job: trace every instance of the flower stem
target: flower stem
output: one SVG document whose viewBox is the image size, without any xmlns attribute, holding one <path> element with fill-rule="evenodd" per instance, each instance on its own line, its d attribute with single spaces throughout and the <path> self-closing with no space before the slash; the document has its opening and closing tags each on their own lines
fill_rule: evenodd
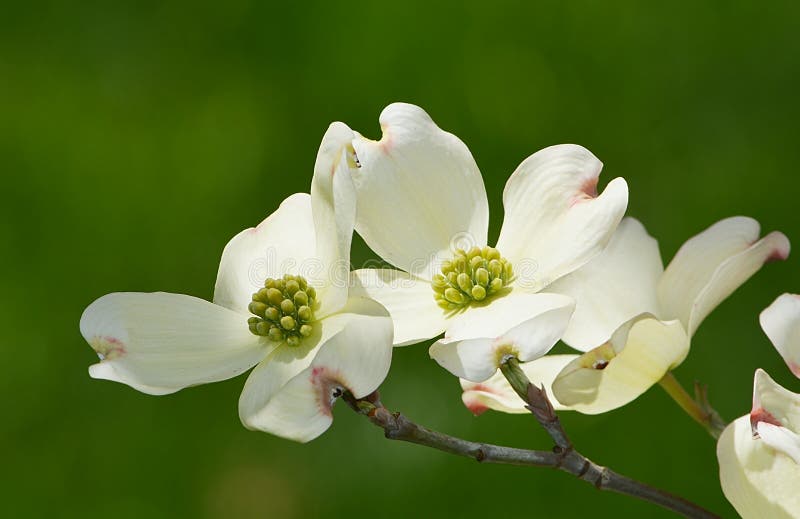
<svg viewBox="0 0 800 519">
<path fill-rule="evenodd" d="M 695 389 L 698 399 L 693 398 L 683 387 L 672 373 L 673 372 L 669 372 L 658 382 L 667 393 L 687 414 L 704 428 L 713 438 L 718 439 L 726 425 L 717 412 L 709 404 L 707 398 L 707 391 L 705 387 L 696 384 Z"/>
</svg>

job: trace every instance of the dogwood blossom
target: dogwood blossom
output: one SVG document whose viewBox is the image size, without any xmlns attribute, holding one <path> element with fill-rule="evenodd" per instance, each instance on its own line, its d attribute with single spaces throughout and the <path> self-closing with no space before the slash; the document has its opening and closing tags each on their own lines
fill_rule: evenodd
<svg viewBox="0 0 800 519">
<path fill-rule="evenodd" d="M 101 297 L 86 309 L 79 324 L 82 334 L 102 360 L 89 368 L 91 377 L 121 382 L 147 394 L 164 395 L 190 386 L 232 378 L 255 366 L 248 378 L 239 401 L 239 415 L 246 426 L 305 443 L 325 431 L 332 423 L 331 408 L 336 398 L 346 390 L 361 398 L 375 390 L 385 377 L 391 360 L 392 324 L 385 309 L 376 302 L 348 292 L 349 258 L 356 204 L 350 171 L 355 166 L 351 131 L 341 124 L 333 124 L 324 136 L 315 165 L 311 194 L 293 194 L 257 227 L 240 232 L 224 248 L 212 303 L 189 295 L 162 293 L 114 293 Z"/>
<path fill-rule="evenodd" d="M 800 517 L 800 494 L 797 490 L 797 484 L 800 479 L 800 395 L 786 390 L 769 377 L 763 370 L 758 370 L 755 375 L 753 403 L 751 413 L 735 420 L 724 430 L 717 443 L 717 456 L 719 461 L 721 486 L 726 497 L 744 519 L 786 519 Z"/>
<path fill-rule="evenodd" d="M 657 243 L 637 220 L 629 217 L 623 220 L 606 250 L 578 271 L 554 283 L 548 290 L 568 295 L 576 300 L 576 310 L 563 338 L 565 343 L 585 353 L 562 358 L 559 363 L 549 363 L 546 368 L 559 370 L 558 374 L 541 375 L 547 380 L 552 380 L 552 393 L 561 405 L 588 414 L 602 413 L 629 403 L 643 393 L 684 360 L 689 350 L 691 337 L 708 314 L 768 261 L 786 259 L 790 248 L 788 240 L 782 233 L 774 232 L 759 240 L 760 226 L 755 220 L 744 217 L 728 218 L 713 225 L 684 244 L 664 270 Z M 504 380 L 497 379 L 497 384 L 484 384 L 484 391 L 505 394 Z M 526 368 L 535 372 L 543 370 L 536 362 L 549 362 L 541 358 Z M 521 400 L 512 400 L 515 409 L 523 406 Z"/>
<path fill-rule="evenodd" d="M 574 308 L 570 297 L 541 292 L 550 284 L 585 264 L 605 247 L 627 206 L 628 188 L 623 178 L 613 179 L 599 196 L 596 189 L 602 163 L 584 147 L 563 144 L 544 149 L 525 159 L 507 181 L 503 195 L 505 218 L 496 247 L 488 246 L 488 200 L 478 167 L 466 145 L 457 137 L 440 129 L 421 107 L 399 103 L 388 106 L 379 116 L 383 137 L 376 142 L 359 136 L 352 142 L 360 167 L 353 171 L 358 201 L 356 230 L 379 256 L 399 269 L 362 269 L 353 273 L 354 281 L 366 295 L 385 305 L 394 320 L 396 345 L 412 344 L 444 334 L 430 349 L 430 355 L 441 365 L 458 376 L 478 382 L 489 378 L 507 355 L 527 361 L 545 354 L 562 335 Z"/>
</svg>

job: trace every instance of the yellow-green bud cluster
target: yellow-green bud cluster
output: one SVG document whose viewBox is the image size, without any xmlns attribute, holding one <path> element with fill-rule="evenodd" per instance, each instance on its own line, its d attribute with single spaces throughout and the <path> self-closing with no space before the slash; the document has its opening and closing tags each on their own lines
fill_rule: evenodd
<svg viewBox="0 0 800 519">
<path fill-rule="evenodd" d="M 277 342 L 285 341 L 291 346 L 298 346 L 302 339 L 311 335 L 313 331 L 314 311 L 318 306 L 315 288 L 310 286 L 302 276 L 284 275 L 282 279 L 275 279 L 269 278 L 264 282 L 264 287 L 254 294 L 248 308 L 255 317 L 249 317 L 248 322 L 250 331 L 255 335 L 267 337 L 271 340 Z"/>
<path fill-rule="evenodd" d="M 441 274 L 436 274 L 432 281 L 435 297 L 440 307 L 446 310 L 459 310 L 474 301 L 480 302 L 489 298 L 508 286 L 513 279 L 513 271 L 511 263 L 501 256 L 500 252 L 496 249 L 491 247 L 474 247 L 468 251 L 457 249 L 452 260 L 444 262 L 441 269 Z"/>
</svg>

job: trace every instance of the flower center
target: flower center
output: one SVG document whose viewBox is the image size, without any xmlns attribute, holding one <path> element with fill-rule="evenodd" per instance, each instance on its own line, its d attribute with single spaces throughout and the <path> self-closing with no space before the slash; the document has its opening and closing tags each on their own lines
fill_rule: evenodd
<svg viewBox="0 0 800 519">
<path fill-rule="evenodd" d="M 255 335 L 267 337 L 271 340 L 277 342 L 285 341 L 289 346 L 298 346 L 303 338 L 310 336 L 313 331 L 314 311 L 319 305 L 314 287 L 309 286 L 305 278 L 301 276 L 284 275 L 282 279 L 267 278 L 264 284 L 264 288 L 253 294 L 252 301 L 247 309 L 255 316 L 248 319 L 249 330 Z"/>
<path fill-rule="evenodd" d="M 474 247 L 468 251 L 457 249 L 452 260 L 443 262 L 441 269 L 441 274 L 436 274 L 432 281 L 432 285 L 438 305 L 445 310 L 454 311 L 464 308 L 471 303 L 484 301 L 496 295 L 513 281 L 513 271 L 511 263 L 501 256 L 500 252 L 496 249 L 491 247 Z"/>
</svg>

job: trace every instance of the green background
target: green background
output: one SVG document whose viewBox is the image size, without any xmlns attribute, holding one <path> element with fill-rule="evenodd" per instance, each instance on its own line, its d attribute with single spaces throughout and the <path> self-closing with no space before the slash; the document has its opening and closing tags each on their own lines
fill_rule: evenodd
<svg viewBox="0 0 800 519">
<path fill-rule="evenodd" d="M 491 236 L 496 239 L 502 218 L 501 195 L 505 180 L 522 158 L 547 145 L 572 141 L 586 146 L 606 163 L 602 183 L 621 175 L 629 181 L 630 209 L 660 241 L 663 258 L 669 259 L 684 240 L 722 217 L 744 213 L 795 238 L 800 235 L 796 213 L 800 71 L 797 2 L 568 2 L 378 2 L 370 3 L 302 2 L 292 6 L 236 0 L 207 6 L 192 2 L 122 2 L 6 3 L 0 20 L 0 244 L 2 355 L 0 366 L 0 506 L 4 517 L 156 518 L 435 517 L 672 517 L 649 504 L 599 492 L 567 475 L 544 469 L 486 466 L 416 446 L 386 441 L 377 429 L 339 404 L 334 426 L 318 440 L 303 446 L 242 428 L 235 408 L 243 377 L 158 398 L 140 394 L 123 385 L 89 379 L 86 367 L 97 359 L 77 330 L 81 312 L 91 301 L 107 292 L 164 290 L 210 298 L 221 250 L 231 236 L 263 219 L 289 194 L 308 189 L 318 142 L 331 120 L 342 120 L 371 137 L 379 137 L 377 117 L 383 106 L 397 99 L 418 104 L 468 144 L 482 169 L 492 209 Z M 696 501 L 726 516 L 734 515 L 719 489 L 713 441 L 656 387 L 627 407 L 598 417 L 564 414 L 563 421 L 578 446 L 596 461 Z M 728 420 L 749 411 L 753 370 L 762 366 L 787 387 L 800 389 L 759 329 L 756 315 L 783 291 L 800 291 L 798 259 L 768 266 L 709 317 L 696 335 L 691 355 L 676 373 L 687 386 L 695 377 L 710 384 L 713 402 Z M 426 345 L 399 349 L 382 392 L 386 404 L 429 426 L 465 438 L 531 448 L 549 448 L 550 442 L 529 417 L 488 413 L 476 419 L 461 405 L 458 381 L 428 359 Z M 372 257 L 359 242 L 352 258 L 357 263 Z"/>
</svg>

